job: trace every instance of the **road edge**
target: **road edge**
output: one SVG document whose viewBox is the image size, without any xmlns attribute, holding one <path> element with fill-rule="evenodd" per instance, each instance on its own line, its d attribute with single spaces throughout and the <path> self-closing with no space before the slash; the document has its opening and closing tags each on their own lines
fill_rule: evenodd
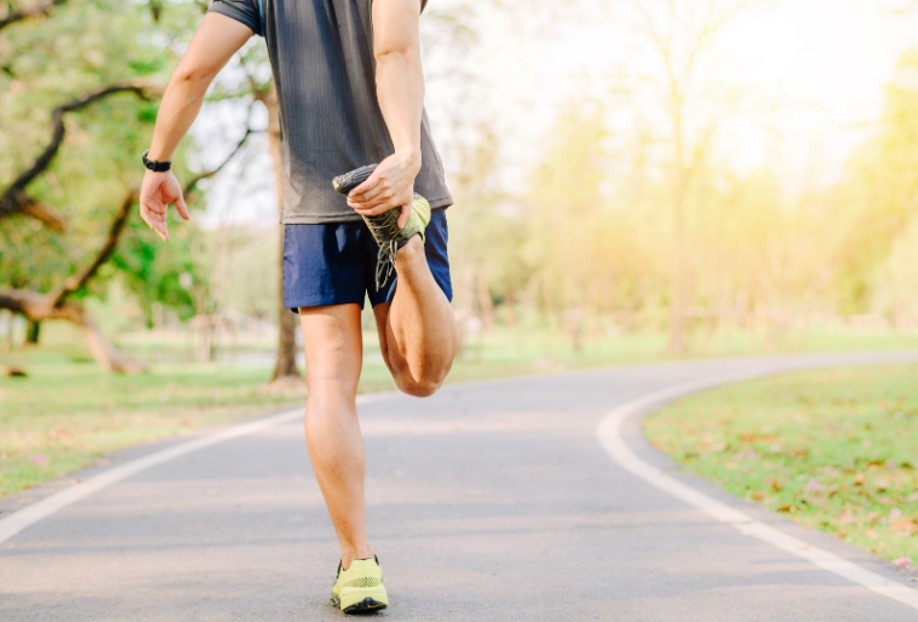
<svg viewBox="0 0 918 622">
<path fill-rule="evenodd" d="M 22 531 L 85 498 L 141 472 L 190 453 L 299 419 L 305 415 L 302 405 L 267 417 L 225 427 L 214 432 L 176 443 L 107 469 L 55 492 L 39 500 L 0 518 L 0 544 L 4 543 Z M 358 396 L 357 403 L 364 404 L 388 399 L 394 396 L 393 391 Z"/>
<path fill-rule="evenodd" d="M 853 562 L 753 518 L 749 515 L 670 476 L 641 458 L 626 442 L 623 428 L 626 422 L 642 418 L 678 399 L 698 392 L 739 382 L 791 372 L 839 365 L 860 364 L 857 359 L 841 359 L 804 361 L 790 365 L 772 364 L 707 377 L 678 384 L 643 396 L 618 406 L 603 416 L 596 430 L 597 439 L 604 450 L 618 465 L 656 488 L 692 506 L 718 521 L 730 525 L 745 535 L 751 536 L 813 564 L 820 568 L 914 609 L 918 611 L 918 591 L 907 585 L 882 576 Z M 902 362 L 898 359 L 887 361 L 891 363 Z M 866 361 L 875 364 L 879 361 Z"/>
</svg>

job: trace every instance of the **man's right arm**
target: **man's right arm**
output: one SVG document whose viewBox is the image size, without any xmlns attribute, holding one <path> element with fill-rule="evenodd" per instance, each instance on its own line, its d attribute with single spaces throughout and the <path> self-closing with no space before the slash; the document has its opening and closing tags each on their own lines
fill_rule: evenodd
<svg viewBox="0 0 918 622">
<path fill-rule="evenodd" d="M 402 208 L 398 223 L 401 228 L 409 217 L 413 194 L 413 184 L 421 166 L 421 127 L 423 114 L 424 78 L 421 66 L 419 20 L 422 7 L 422 0 L 374 0 L 372 5 L 373 45 L 376 67 L 377 99 L 394 148 L 394 153 L 384 159 L 365 182 L 348 194 L 348 204 L 361 215 L 375 215 L 398 206 Z"/>
<path fill-rule="evenodd" d="M 227 62 L 253 34 L 252 30 L 238 21 L 218 13 L 207 13 L 203 19 L 172 77 L 163 97 L 157 116 L 153 137 L 148 156 L 150 160 L 169 161 L 178 145 L 189 129 L 200 111 L 206 91 L 213 80 Z M 181 216 L 187 220 L 188 215 L 179 184 L 171 172 L 155 172 L 147 170 L 143 181 L 140 198 L 140 209 L 143 220 L 165 240 L 169 239 L 166 224 L 166 208 L 174 202 Z"/>
<path fill-rule="evenodd" d="M 188 130 L 199 113 L 206 91 L 213 80 L 227 62 L 253 34 L 251 29 L 239 22 L 220 13 L 208 13 L 204 17 L 172 76 L 163 98 L 157 117 L 149 158 L 153 160 L 170 160 L 175 149 Z"/>
</svg>

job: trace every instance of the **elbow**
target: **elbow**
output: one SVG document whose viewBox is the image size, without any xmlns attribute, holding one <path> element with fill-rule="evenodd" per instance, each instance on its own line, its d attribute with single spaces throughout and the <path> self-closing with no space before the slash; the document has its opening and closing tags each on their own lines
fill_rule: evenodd
<svg viewBox="0 0 918 622">
<path fill-rule="evenodd" d="M 383 47 L 373 51 L 377 65 L 384 64 L 392 62 L 397 63 L 413 64 L 419 61 L 419 54 L 417 50 L 411 46 Z"/>
<path fill-rule="evenodd" d="M 207 88 L 214 76 L 212 72 L 203 67 L 185 66 L 180 64 L 173 74 L 172 83 L 187 87 Z"/>
</svg>

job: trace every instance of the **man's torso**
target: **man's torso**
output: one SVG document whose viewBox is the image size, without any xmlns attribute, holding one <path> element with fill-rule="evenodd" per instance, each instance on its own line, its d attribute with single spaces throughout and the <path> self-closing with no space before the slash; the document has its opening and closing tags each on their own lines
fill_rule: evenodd
<svg viewBox="0 0 918 622">
<path fill-rule="evenodd" d="M 360 216 L 352 211 L 330 185 L 332 177 L 365 164 L 378 162 L 392 153 L 393 147 L 376 97 L 375 62 L 372 51 L 371 0 L 215 0 L 208 10 L 224 14 L 248 26 L 266 40 L 278 94 L 284 174 L 284 207 L 281 222 L 287 224 L 307 224 L 359 220 Z M 442 165 L 432 139 L 428 120 L 425 112 L 422 128 L 422 167 L 415 184 L 415 190 L 426 197 L 433 208 L 449 206 L 452 201 L 444 180 Z"/>
</svg>

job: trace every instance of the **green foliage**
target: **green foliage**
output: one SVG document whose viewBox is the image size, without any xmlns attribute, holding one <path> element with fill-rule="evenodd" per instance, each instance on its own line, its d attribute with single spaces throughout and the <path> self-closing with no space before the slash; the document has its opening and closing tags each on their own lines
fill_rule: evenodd
<svg viewBox="0 0 918 622">
<path fill-rule="evenodd" d="M 157 302 L 175 308 L 183 320 L 195 314 L 194 303 L 190 292 L 182 285 L 183 273 L 194 280 L 204 279 L 201 272 L 204 268 L 194 257 L 193 248 L 195 237 L 204 233 L 188 222 L 171 228 L 169 246 L 164 249 L 162 241 L 150 231 L 143 221 L 136 217 L 131 221 L 122 241 L 111 261 L 111 266 L 125 274 L 128 287 L 135 293 L 147 319 L 147 324 L 152 325 L 152 305 Z M 98 297 L 104 297 L 102 287 L 94 285 L 94 290 Z"/>
<path fill-rule="evenodd" d="M 834 210 L 833 217 L 842 228 L 843 233 L 833 258 L 839 265 L 837 276 L 841 308 L 849 312 L 862 313 L 871 308 L 878 290 L 883 290 L 883 280 L 877 277 L 886 274 L 884 266 L 895 252 L 896 240 L 909 235 L 909 225 L 918 219 L 918 131 L 918 48 L 902 54 L 898 64 L 896 77 L 887 90 L 886 106 L 878 135 L 857 151 L 849 167 L 848 181 L 838 190 L 845 210 Z M 909 287 L 915 292 L 914 282 Z M 895 314 L 896 310 L 886 309 Z"/>
<path fill-rule="evenodd" d="M 164 45 L 173 37 L 188 36 L 201 8 L 173 3 L 161 15 L 161 24 L 153 23 L 150 10 L 137 4 L 103 0 L 94 3 L 70 2 L 55 8 L 48 18 L 19 23 L 5 30 L 0 56 L 7 70 L 0 75 L 0 142 L 13 148 L 0 150 L 0 186 L 4 187 L 31 165 L 51 139 L 51 110 L 109 84 L 140 80 L 164 86 L 177 57 L 173 45 Z M 63 145 L 49 169 L 28 187 L 28 194 L 55 209 L 66 219 L 67 229 L 63 234 L 49 229 L 32 218 L 16 216 L 0 220 L 0 286 L 45 291 L 61 285 L 62 280 L 86 265 L 105 241 L 115 214 L 127 194 L 139 185 L 143 172 L 138 156 L 148 144 L 158 104 L 120 93 L 65 116 L 66 135 Z M 186 316 L 191 306 L 190 296 L 177 285 L 179 273 L 198 271 L 190 250 L 192 223 L 165 248 L 140 220 L 135 207 L 111 263 L 100 271 L 83 295 L 105 296 L 107 280 L 121 269 L 146 307 L 156 300 L 178 307 Z"/>
<path fill-rule="evenodd" d="M 573 312 L 614 319 L 623 329 L 663 328 L 669 280 L 677 260 L 688 281 L 689 297 L 685 311 L 695 336 L 737 328 L 757 331 L 778 343 L 795 324 L 847 314 L 881 314 L 901 328 L 918 324 L 918 280 L 915 236 L 918 205 L 918 50 L 902 54 L 896 79 L 887 92 L 886 110 L 875 137 L 856 150 L 843 182 L 826 191 L 807 191 L 792 202 L 787 199 L 778 163 L 740 174 L 710 152 L 697 152 L 688 185 L 682 190 L 686 217 L 685 256 L 670 260 L 673 254 L 671 157 L 638 115 L 633 125 L 624 124 L 607 102 L 575 97 L 559 115 L 528 188 L 510 212 L 499 208 L 509 200 L 498 192 L 462 194 L 455 216 L 477 224 L 461 231 L 471 249 L 461 257 L 485 268 L 486 288 L 498 303 L 510 286 L 518 299 L 526 295 L 546 316 L 561 318 Z M 488 179 L 482 167 L 473 168 L 472 180 Z M 485 163 L 496 161 L 478 154 Z M 497 154 L 499 143 L 488 148 Z"/>
</svg>

